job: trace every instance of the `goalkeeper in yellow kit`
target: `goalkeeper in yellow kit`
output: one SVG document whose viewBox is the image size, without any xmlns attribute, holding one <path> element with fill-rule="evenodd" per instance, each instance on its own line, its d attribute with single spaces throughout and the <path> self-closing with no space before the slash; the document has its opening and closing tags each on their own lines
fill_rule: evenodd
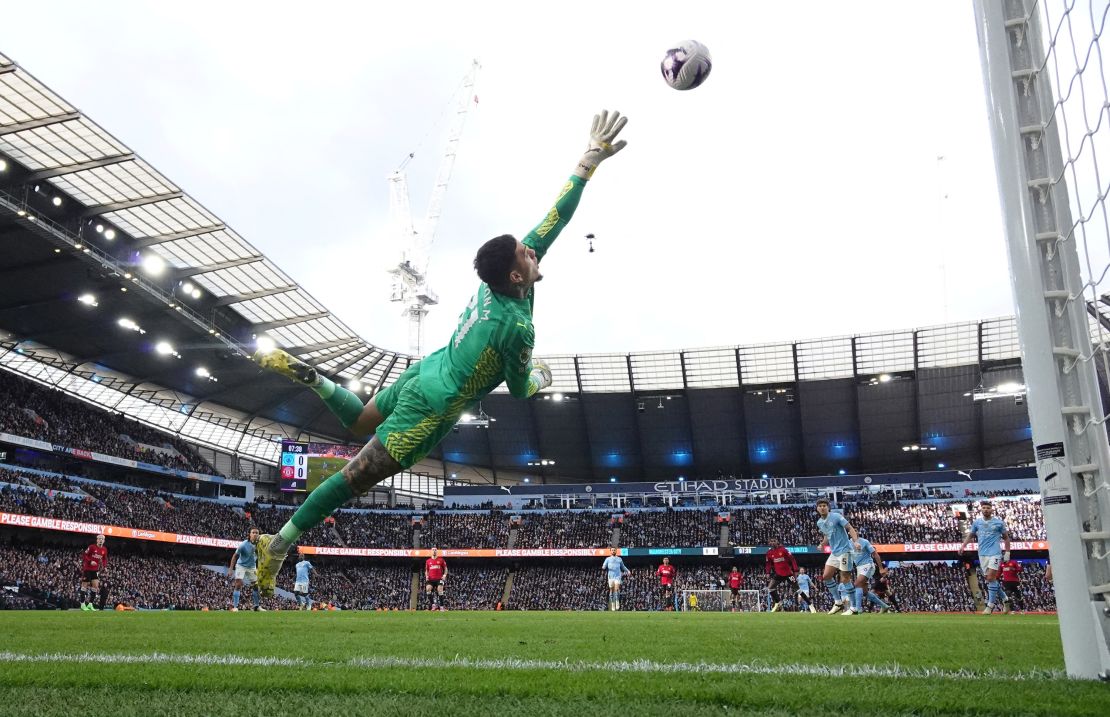
<svg viewBox="0 0 1110 717">
<path fill-rule="evenodd" d="M 521 241 L 508 234 L 488 240 L 479 250 L 473 264 L 483 283 L 467 306 L 448 345 L 408 368 L 397 381 L 364 404 L 356 395 L 317 373 L 312 367 L 280 349 L 256 354 L 255 359 L 263 366 L 312 388 L 354 436 L 373 436 L 363 449 L 341 470 L 317 487 L 277 535 L 262 535 L 257 542 L 258 563 L 257 585 L 264 596 L 272 594 L 281 564 L 298 537 L 355 496 L 362 495 L 379 482 L 422 460 L 450 431 L 461 414 L 504 381 L 515 398 L 528 398 L 552 383 L 550 370 L 541 362 L 532 360 L 534 284 L 542 279 L 539 262 L 575 212 L 584 187 L 600 163 L 625 148 L 625 140 L 615 141 L 627 121 L 618 111 L 594 116 L 587 148 L 545 219 Z"/>
</svg>

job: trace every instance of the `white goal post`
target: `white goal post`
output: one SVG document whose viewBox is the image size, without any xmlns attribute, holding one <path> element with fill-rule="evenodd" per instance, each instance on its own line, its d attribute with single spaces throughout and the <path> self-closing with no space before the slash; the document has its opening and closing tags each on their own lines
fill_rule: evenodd
<svg viewBox="0 0 1110 717">
<path fill-rule="evenodd" d="M 732 591 L 728 589 L 714 589 L 698 590 L 681 590 L 682 611 L 703 611 L 708 612 L 729 611 L 733 608 L 732 597 Z M 737 607 L 744 612 L 764 611 L 767 591 L 763 590 L 738 590 Z"/>
<path fill-rule="evenodd" d="M 1110 287 L 1103 282 L 1110 274 L 1110 226 L 1105 185 L 1110 159 L 1110 130 L 1106 115 L 1109 106 L 1100 43 L 1110 9 L 1109 0 L 974 0 L 975 13 L 1022 356 L 1022 365 L 1051 561 L 1066 670 L 1071 677 L 1110 679 L 1110 450 L 1105 423 L 1110 417 L 1099 390 L 1099 370 L 1110 377 Z"/>
</svg>

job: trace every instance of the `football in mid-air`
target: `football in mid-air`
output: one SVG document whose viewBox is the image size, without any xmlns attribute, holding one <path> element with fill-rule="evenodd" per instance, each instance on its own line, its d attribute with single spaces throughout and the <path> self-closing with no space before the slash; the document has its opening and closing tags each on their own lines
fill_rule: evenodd
<svg viewBox="0 0 1110 717">
<path fill-rule="evenodd" d="M 710 73 L 712 66 L 712 62 L 708 47 L 692 39 L 677 44 L 667 50 L 661 63 L 661 72 L 666 82 L 673 88 L 679 90 L 689 90 L 697 87 L 703 83 Z"/>
</svg>

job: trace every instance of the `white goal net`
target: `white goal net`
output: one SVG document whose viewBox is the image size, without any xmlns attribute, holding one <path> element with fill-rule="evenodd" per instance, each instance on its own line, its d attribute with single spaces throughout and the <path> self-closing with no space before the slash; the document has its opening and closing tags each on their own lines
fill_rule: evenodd
<svg viewBox="0 0 1110 717">
<path fill-rule="evenodd" d="M 1110 74 L 1099 43 L 1110 15 L 1110 0 L 975 0 L 975 12 L 1022 353 L 1022 365 L 1051 560 L 1066 668 L 1069 676 L 1110 679 L 1110 455 L 1105 424 L 1110 415 L 1104 398 L 1110 370 L 1110 212 L 1105 204 L 1110 191 Z"/>
<path fill-rule="evenodd" d="M 757 590 L 739 590 L 735 601 L 733 601 L 732 591 L 727 589 L 715 589 L 713 590 L 683 590 L 681 594 L 683 611 L 730 611 L 735 607 L 737 611 L 750 612 L 765 610 L 765 591 Z"/>
</svg>

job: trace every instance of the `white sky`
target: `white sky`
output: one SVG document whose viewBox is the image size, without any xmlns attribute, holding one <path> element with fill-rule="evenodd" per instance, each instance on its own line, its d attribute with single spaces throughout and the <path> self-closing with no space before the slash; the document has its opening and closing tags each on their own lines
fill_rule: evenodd
<svg viewBox="0 0 1110 717">
<path fill-rule="evenodd" d="M 477 283 L 470 261 L 483 240 L 506 231 L 521 236 L 543 217 L 583 148 L 594 111 L 615 108 L 628 115 L 627 150 L 603 166 L 587 188 L 579 212 L 546 259 L 536 304 L 537 354 L 623 351 L 757 343 L 894 329 L 1011 314 L 1012 305 L 971 3 L 811 2 L 775 3 L 543 3 L 434 3 L 415 0 L 402 3 L 17 3 L 5 8 L 0 50 L 69 100 L 213 211 L 371 343 L 405 351 L 408 331 L 399 306 L 388 302 L 389 269 L 400 252 L 387 238 L 388 195 L 385 177 L 420 144 L 409 175 L 414 215 L 422 216 L 444 144 L 446 121 L 436 122 L 475 55 L 483 65 L 433 252 L 431 279 L 442 300 L 427 322 L 428 351 L 444 343 Z M 667 88 L 658 71 L 663 50 L 686 37 L 700 40 L 713 51 L 714 71 L 702 87 L 684 94 Z M 596 233 L 596 253 L 588 254 L 583 236 Z"/>
</svg>

